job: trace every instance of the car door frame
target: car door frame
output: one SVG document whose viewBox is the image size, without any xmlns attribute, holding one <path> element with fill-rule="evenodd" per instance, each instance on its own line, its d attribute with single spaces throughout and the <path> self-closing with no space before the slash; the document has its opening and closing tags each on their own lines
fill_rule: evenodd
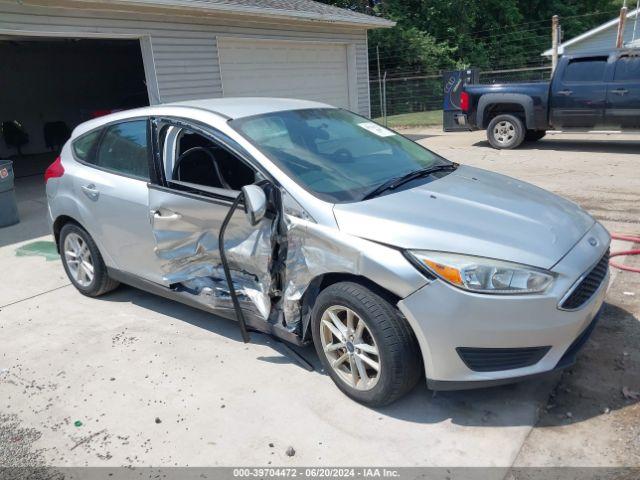
<svg viewBox="0 0 640 480">
<path fill-rule="evenodd" d="M 226 149 L 237 158 L 263 177 L 262 182 L 272 185 L 273 190 L 281 191 L 281 187 L 268 171 L 257 162 L 237 142 L 215 128 L 188 118 L 171 116 L 155 116 L 151 118 L 153 144 L 154 175 L 148 184 L 150 225 L 151 234 L 154 235 L 154 249 L 161 249 L 154 232 L 156 218 L 153 218 L 155 205 L 150 201 L 154 190 L 161 193 L 215 205 L 217 207 L 225 208 L 225 215 L 232 206 L 240 192 L 179 181 L 168 180 L 165 171 L 164 147 L 161 143 L 163 133 L 162 129 L 169 126 L 187 129 L 192 132 L 199 134 L 212 141 L 222 148 Z M 161 272 L 161 263 L 159 260 L 156 264 L 157 270 L 152 275 L 157 281 L 166 288 L 170 288 L 177 283 L 170 278 L 172 272 Z M 267 209 L 265 219 L 272 222 L 279 218 L 275 209 L 280 207 L 276 205 Z M 268 269 L 263 273 L 261 269 L 257 274 L 274 275 Z M 239 207 L 244 207 L 244 203 L 240 202 Z"/>
<path fill-rule="evenodd" d="M 237 142 L 216 128 L 193 119 L 170 115 L 150 116 L 152 149 L 152 164 L 153 171 L 149 183 L 149 188 L 156 188 L 193 195 L 224 203 L 230 207 L 237 196 L 233 193 L 225 194 L 226 189 L 212 187 L 210 189 L 203 185 L 193 186 L 200 188 L 205 195 L 191 193 L 180 190 L 171 189 L 169 184 L 173 183 L 185 186 L 188 182 L 174 182 L 167 180 L 165 173 L 162 149 L 160 145 L 160 139 L 159 124 L 168 124 L 180 128 L 186 128 L 211 140 L 227 150 L 260 174 L 277 188 L 282 188 L 274 177 Z"/>
</svg>

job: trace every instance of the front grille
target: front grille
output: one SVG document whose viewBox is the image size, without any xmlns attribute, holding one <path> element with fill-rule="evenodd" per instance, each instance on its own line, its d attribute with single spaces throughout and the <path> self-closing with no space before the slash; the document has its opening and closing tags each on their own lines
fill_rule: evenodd
<svg viewBox="0 0 640 480">
<path fill-rule="evenodd" d="M 567 310 L 573 310 L 579 308 L 590 299 L 600 286 L 608 271 L 609 257 L 609 251 L 608 249 L 601 259 L 574 289 L 571 293 L 562 303 L 560 307 Z"/>
<path fill-rule="evenodd" d="M 474 371 L 485 372 L 507 370 L 521 368 L 533 365 L 542 359 L 546 353 L 550 350 L 551 346 L 543 346 L 539 347 L 511 348 L 480 348 L 458 347 L 456 350 L 463 361 L 468 368 Z"/>
</svg>

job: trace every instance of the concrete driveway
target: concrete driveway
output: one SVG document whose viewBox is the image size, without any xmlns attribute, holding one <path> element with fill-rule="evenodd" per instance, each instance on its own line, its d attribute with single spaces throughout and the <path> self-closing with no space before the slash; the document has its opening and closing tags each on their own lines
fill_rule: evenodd
<svg viewBox="0 0 640 480">
<path fill-rule="evenodd" d="M 382 409 L 368 409 L 344 397 L 320 370 L 313 348 L 292 350 L 261 334 L 252 334 L 252 344 L 243 345 L 236 324 L 125 286 L 99 299 L 84 298 L 69 284 L 59 261 L 46 254 L 51 242 L 44 225 L 43 191 L 39 177 L 31 177 L 18 183 L 22 224 L 0 230 L 0 263 L 3 272 L 0 290 L 0 465 L 39 464 L 62 466 L 102 466 L 135 465 L 173 466 L 306 465 L 483 466 L 541 465 L 546 457 L 539 454 L 552 441 L 542 437 L 533 447 L 529 442 L 560 375 L 517 385 L 476 391 L 432 394 L 423 384 L 401 401 Z M 618 145 L 604 139 L 595 147 L 570 137 L 555 138 L 515 151 L 496 152 L 486 146 L 480 133 L 443 135 L 440 131 L 413 131 L 422 142 L 449 159 L 509 174 L 560 193 L 584 205 L 613 230 L 638 231 L 639 170 L 637 157 L 624 149 L 640 151 L 640 139 Z M 629 330 L 638 330 L 638 305 L 633 303 L 611 312 L 612 323 L 623 317 Z M 602 411 L 593 408 L 583 415 L 565 416 L 561 424 L 568 427 L 605 418 Z M 628 400 L 611 406 L 638 421 L 637 401 Z M 616 284 L 610 290 L 620 296 L 626 287 L 638 298 L 638 287 Z M 596 464 L 628 465 L 630 456 Z M 627 357 L 640 365 L 636 346 Z M 299 355 L 315 367 L 313 373 L 304 368 Z M 286 455 L 287 447 L 293 447 L 295 455 Z"/>
</svg>

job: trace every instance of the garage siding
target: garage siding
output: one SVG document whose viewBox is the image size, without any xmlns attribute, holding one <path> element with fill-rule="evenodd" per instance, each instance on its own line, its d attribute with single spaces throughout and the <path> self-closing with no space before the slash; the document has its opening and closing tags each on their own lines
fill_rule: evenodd
<svg viewBox="0 0 640 480">
<path fill-rule="evenodd" d="M 147 74 L 155 70 L 155 78 L 151 78 L 150 97 L 152 101 L 166 102 L 198 98 L 222 96 L 222 86 L 217 47 L 217 37 L 226 37 L 324 42 L 342 42 L 355 48 L 355 67 L 357 86 L 357 112 L 369 117 L 368 70 L 366 32 L 364 28 L 338 27 L 317 22 L 277 23 L 253 18 L 251 22 L 240 20 L 235 17 L 224 18 L 220 15 L 196 17 L 119 12 L 95 11 L 88 13 L 77 9 L 25 6 L 0 0 L 0 34 L 31 34 L 46 35 L 92 36 L 106 38 L 142 38 L 152 53 L 152 59 L 145 58 Z M 158 86 L 153 85 L 155 79 Z"/>
</svg>

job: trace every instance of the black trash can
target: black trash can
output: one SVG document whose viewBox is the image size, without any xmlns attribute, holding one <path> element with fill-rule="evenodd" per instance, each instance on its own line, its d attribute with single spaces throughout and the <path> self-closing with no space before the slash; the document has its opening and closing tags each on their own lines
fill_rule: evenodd
<svg viewBox="0 0 640 480">
<path fill-rule="evenodd" d="M 14 187 L 14 176 L 12 164 L 12 161 L 8 160 L 0 160 L 0 228 L 18 223 L 19 219 Z"/>
</svg>

